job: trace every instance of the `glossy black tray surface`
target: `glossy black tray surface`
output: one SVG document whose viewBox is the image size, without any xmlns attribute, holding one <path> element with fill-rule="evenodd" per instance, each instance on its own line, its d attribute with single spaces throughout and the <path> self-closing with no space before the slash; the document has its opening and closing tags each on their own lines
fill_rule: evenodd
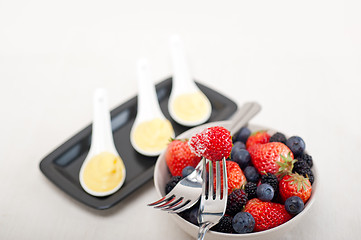
<svg viewBox="0 0 361 240">
<path fill-rule="evenodd" d="M 96 209 L 107 209 L 113 206 L 129 195 L 153 177 L 154 165 L 158 157 L 146 157 L 136 152 L 133 148 L 130 142 L 130 131 L 136 116 L 137 110 L 137 98 L 136 96 L 111 111 L 112 126 L 115 144 L 117 149 L 125 164 L 127 173 L 125 182 L 121 189 L 112 195 L 104 197 L 95 197 L 88 194 L 82 189 L 78 178 L 80 168 L 90 148 L 91 130 L 91 125 L 89 125 L 44 158 L 40 163 L 40 169 L 45 176 L 57 186 L 75 199 L 87 205 Z M 209 122 L 224 120 L 228 119 L 237 109 L 237 105 L 233 101 L 211 89 L 201 84 L 197 83 L 200 88 L 209 99 L 212 105 L 212 113 Z M 172 81 L 170 77 L 156 85 L 158 99 L 162 110 L 164 114 L 171 122 L 175 131 L 176 136 L 190 128 L 179 125 L 170 118 L 167 106 L 172 85 Z"/>
</svg>

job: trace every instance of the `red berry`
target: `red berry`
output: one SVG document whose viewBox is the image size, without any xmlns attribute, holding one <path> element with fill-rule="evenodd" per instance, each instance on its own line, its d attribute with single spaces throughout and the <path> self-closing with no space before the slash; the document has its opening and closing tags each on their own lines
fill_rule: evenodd
<svg viewBox="0 0 361 240">
<path fill-rule="evenodd" d="M 258 144 L 263 144 L 268 143 L 270 139 L 270 135 L 267 133 L 268 132 L 263 130 L 251 134 L 249 138 L 248 138 L 246 143 L 246 147 L 247 151 L 251 146 Z"/>
<path fill-rule="evenodd" d="M 280 195 L 283 201 L 286 201 L 288 197 L 294 196 L 299 196 L 305 204 L 310 197 L 312 191 L 312 187 L 310 181 L 306 178 L 296 173 L 293 174 L 287 175 L 283 177 L 279 184 L 279 189 Z"/>
<path fill-rule="evenodd" d="M 189 166 L 196 167 L 199 162 L 201 158 L 191 152 L 187 140 L 184 141 L 180 140 L 173 140 L 172 142 L 168 144 L 165 155 L 166 162 L 170 171 L 173 176 L 182 176 L 182 169 L 187 166 Z"/>
<path fill-rule="evenodd" d="M 254 231 L 256 232 L 265 230 L 276 227 L 288 221 L 292 217 L 285 209 L 284 205 L 278 203 L 270 202 L 264 202 L 256 198 L 252 198 L 254 199 L 249 200 L 244 208 L 244 212 L 247 212 L 251 214 L 255 220 L 255 224 Z"/>
<path fill-rule="evenodd" d="M 195 135 L 189 140 L 189 145 L 191 149 L 197 156 L 204 157 L 209 160 L 215 161 L 220 160 L 223 158 L 228 158 L 230 154 L 232 147 L 232 139 L 231 135 L 229 131 L 223 127 L 219 126 L 210 127 Z"/>
<path fill-rule="evenodd" d="M 276 162 L 284 162 L 284 159 L 280 156 L 288 157 L 293 160 L 293 155 L 291 151 L 285 144 L 278 142 L 270 142 L 272 143 L 258 144 L 254 145 L 248 149 L 251 156 L 251 160 L 253 164 L 260 174 L 264 174 L 269 173 L 275 174 L 279 170 L 279 166 Z"/>
<path fill-rule="evenodd" d="M 227 180 L 228 186 L 228 195 L 231 194 L 233 190 L 237 189 L 241 189 L 243 185 L 247 184 L 246 178 L 243 172 L 237 163 L 232 161 L 226 161 Z M 216 186 L 216 177 L 215 179 L 216 164 L 213 164 L 214 178 L 214 189 Z M 221 189 L 223 189 L 223 181 L 221 184 Z M 222 169 L 222 162 L 220 162 L 220 165 Z M 221 176 L 223 176 L 222 172 L 221 171 Z"/>
</svg>

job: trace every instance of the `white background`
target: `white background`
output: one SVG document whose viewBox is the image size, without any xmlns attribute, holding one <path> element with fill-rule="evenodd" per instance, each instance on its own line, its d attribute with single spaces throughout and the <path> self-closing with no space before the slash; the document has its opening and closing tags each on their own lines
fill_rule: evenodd
<svg viewBox="0 0 361 240">
<path fill-rule="evenodd" d="M 320 171 L 319 195 L 311 211 L 299 225 L 287 235 L 284 239 L 357 239 L 361 233 L 360 175 L 361 163 L 361 13 L 361 1 L 289 1 L 244 1 L 240 0 L 218 1 L 169 1 L 164 0 L 142 1 L 88 1 L 82 0 L 42 1 L 0 0 L 0 181 L 0 239 L 192 239 L 176 226 L 165 213 L 151 209 L 145 204 L 157 199 L 152 180 L 108 212 L 93 210 L 74 200 L 51 183 L 40 171 L 38 166 L 42 158 L 91 122 L 92 110 L 91 101 L 94 88 L 107 87 L 111 109 L 137 94 L 135 65 L 138 58 L 145 57 L 150 61 L 154 78 L 157 83 L 172 74 L 167 37 L 178 32 L 184 40 L 193 76 L 200 82 L 226 95 L 240 105 L 246 101 L 258 101 L 264 109 L 252 122 L 274 128 L 290 135 L 302 136 Z"/>
</svg>

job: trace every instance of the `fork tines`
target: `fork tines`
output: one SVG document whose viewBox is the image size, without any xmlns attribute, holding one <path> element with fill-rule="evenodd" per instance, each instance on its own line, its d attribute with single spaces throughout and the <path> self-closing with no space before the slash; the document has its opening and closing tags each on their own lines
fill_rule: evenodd
<svg viewBox="0 0 361 240">
<path fill-rule="evenodd" d="M 202 180 L 201 175 L 203 164 L 200 162 L 196 167 L 194 171 L 186 177 L 181 180 L 168 194 L 157 201 L 156 201 L 147 205 L 152 206 L 157 209 L 159 209 L 173 213 L 178 213 L 187 209 L 193 206 L 198 200 L 202 190 Z"/>
<path fill-rule="evenodd" d="M 169 197 L 166 196 L 155 202 L 148 204 L 148 206 L 152 206 L 157 209 L 160 209 L 166 211 L 173 212 L 177 213 L 182 211 L 188 208 L 188 204 L 190 203 L 190 200 L 186 200 L 185 202 L 183 197 L 180 197 L 178 198 L 174 195 L 172 195 Z"/>
<path fill-rule="evenodd" d="M 222 170 L 221 167 L 221 161 L 216 161 L 216 171 L 215 169 L 216 177 L 216 191 L 214 191 L 214 177 L 213 162 L 209 160 L 204 160 L 203 163 L 203 169 L 207 169 L 206 165 L 208 161 L 208 171 L 204 171 L 203 172 L 203 179 L 205 182 L 202 189 L 202 197 L 205 197 L 206 201 L 211 195 L 211 198 L 216 199 L 216 198 L 223 199 L 227 197 L 228 191 L 228 186 L 227 181 L 224 181 L 227 177 L 225 157 L 222 160 Z M 222 187 L 222 181 L 223 183 L 223 190 Z M 207 173 L 208 172 L 208 176 L 207 178 Z"/>
</svg>

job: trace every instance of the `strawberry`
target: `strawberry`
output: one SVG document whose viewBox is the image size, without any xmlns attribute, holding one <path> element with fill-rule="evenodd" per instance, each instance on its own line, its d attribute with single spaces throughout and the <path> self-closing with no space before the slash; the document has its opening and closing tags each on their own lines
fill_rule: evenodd
<svg viewBox="0 0 361 240">
<path fill-rule="evenodd" d="M 196 167 L 196 166 L 199 162 L 201 158 L 196 155 L 193 153 L 191 151 L 188 144 L 188 140 L 171 140 L 173 141 L 168 144 L 165 155 L 166 162 L 170 171 L 173 176 L 181 176 L 182 174 L 182 169 L 187 166 L 189 166 Z"/>
<path fill-rule="evenodd" d="M 279 167 L 277 163 L 286 161 L 280 156 L 289 157 L 293 161 L 293 155 L 291 151 L 285 144 L 278 142 L 269 142 L 271 143 L 259 144 L 255 144 L 249 148 L 249 152 L 251 156 L 251 160 L 253 164 L 260 174 L 270 173 L 274 174 L 278 171 Z"/>
<path fill-rule="evenodd" d="M 270 135 L 264 130 L 260 131 L 258 131 L 251 134 L 247 140 L 246 144 L 246 148 L 247 150 L 252 146 L 256 144 L 261 144 L 268 143 L 270 139 Z"/>
<path fill-rule="evenodd" d="M 233 190 L 237 189 L 241 189 L 243 185 L 247 184 L 246 178 L 243 172 L 237 163 L 233 161 L 226 161 L 227 180 L 228 186 L 228 195 L 232 193 Z M 216 164 L 213 164 L 214 178 L 214 189 L 216 186 L 216 180 L 215 176 L 216 168 Z M 221 184 L 221 189 L 223 189 L 223 181 Z M 222 169 L 222 162 L 220 162 L 220 165 Z M 221 173 L 221 177 L 223 175 L 222 171 Z"/>
<path fill-rule="evenodd" d="M 280 161 L 276 162 L 278 164 L 279 168 L 275 175 L 277 176 L 280 181 L 284 176 L 292 174 L 292 171 L 294 167 L 294 163 L 298 162 L 297 161 L 297 159 L 293 159 L 291 156 L 290 151 L 287 157 L 281 155 L 283 162 Z"/>
<path fill-rule="evenodd" d="M 292 216 L 288 213 L 283 205 L 279 203 L 269 202 L 264 202 L 256 198 L 252 198 L 254 199 L 249 200 L 246 205 L 243 211 L 251 214 L 255 220 L 255 224 L 254 231 L 256 232 L 265 230 L 276 227 L 288 221 Z"/>
<path fill-rule="evenodd" d="M 207 158 L 209 160 L 215 161 L 220 160 L 223 158 L 228 158 L 230 155 L 232 147 L 232 139 L 231 135 L 229 131 L 223 127 L 219 126 L 214 126 L 216 127 L 211 127 L 206 129 L 199 133 L 191 137 L 189 141 L 189 145 L 192 152 L 194 152 L 198 156 Z"/>
<path fill-rule="evenodd" d="M 311 184 L 309 180 L 303 176 L 298 174 L 299 173 L 295 173 L 293 174 L 287 175 L 283 177 L 279 184 L 279 189 L 280 195 L 283 201 L 286 201 L 289 197 L 293 196 L 297 196 L 301 198 L 304 203 L 306 203 L 309 198 L 310 198 L 312 190 L 312 188 Z"/>
</svg>

